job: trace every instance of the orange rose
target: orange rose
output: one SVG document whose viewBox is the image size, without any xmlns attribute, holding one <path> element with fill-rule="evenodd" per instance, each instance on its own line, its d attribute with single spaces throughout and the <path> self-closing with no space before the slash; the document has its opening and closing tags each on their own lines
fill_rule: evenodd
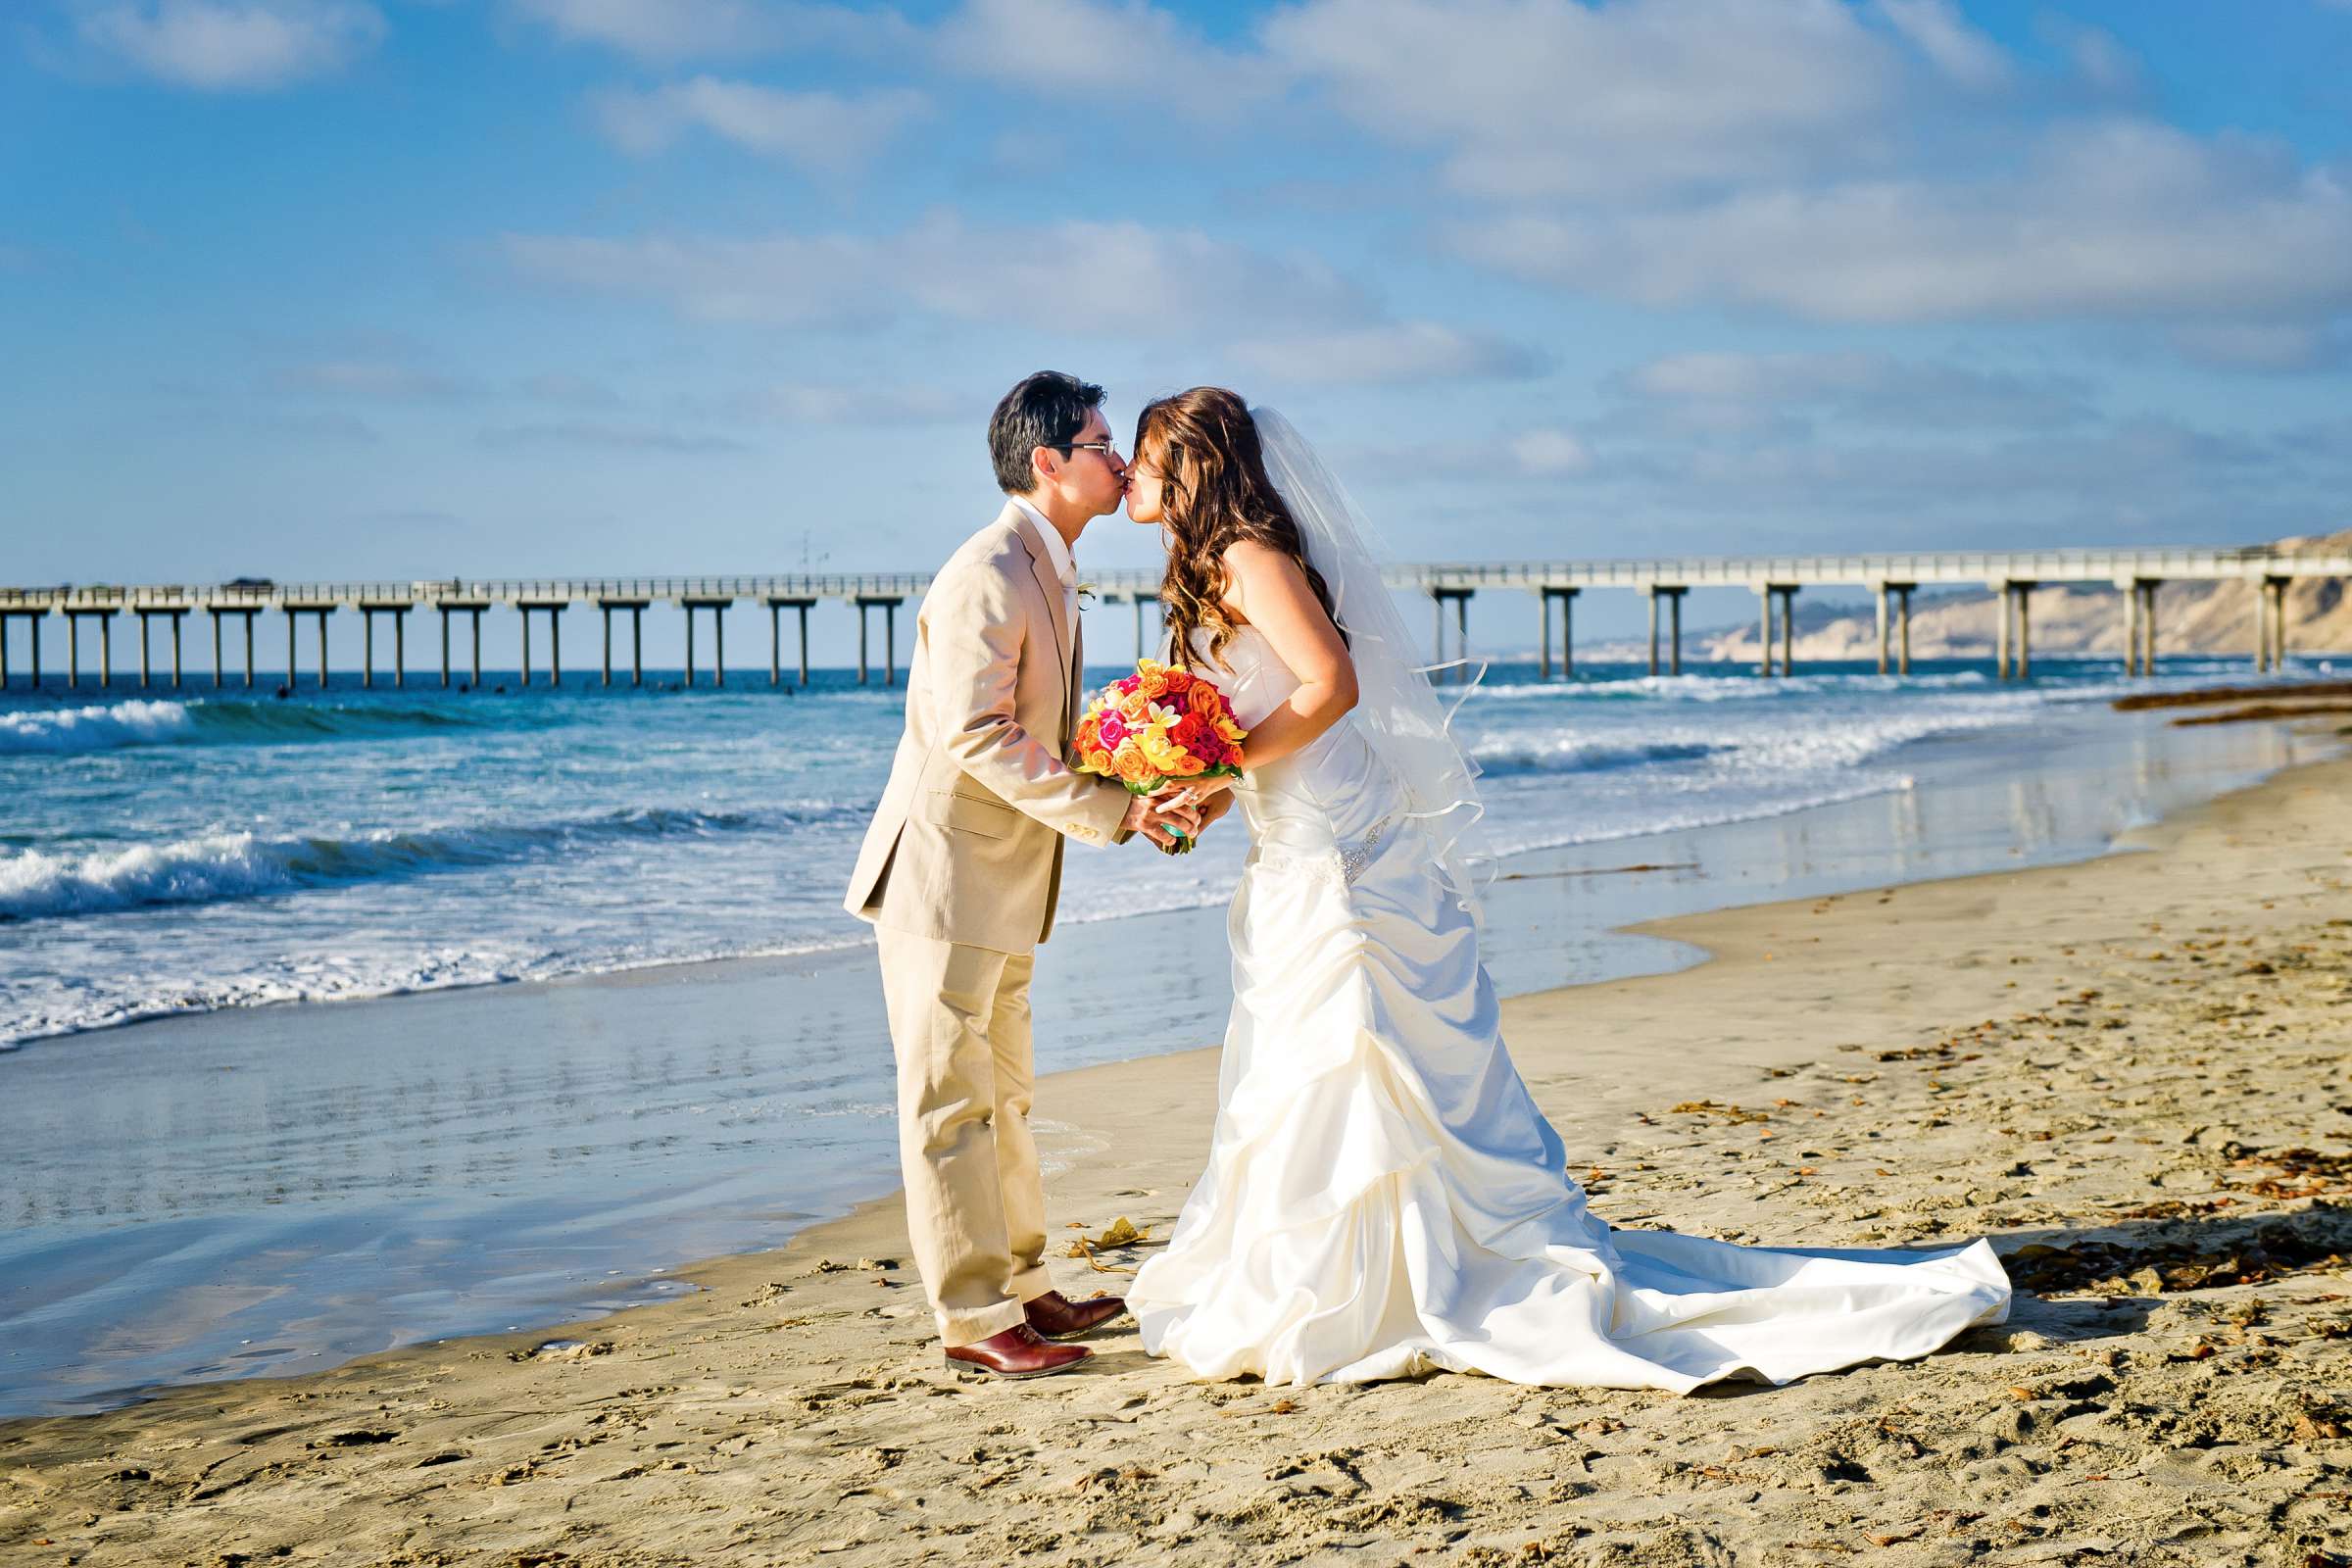
<svg viewBox="0 0 2352 1568">
<path fill-rule="evenodd" d="M 1146 784 L 1158 776 L 1158 771 L 1145 756 L 1140 746 L 1130 743 L 1123 743 L 1111 760 L 1117 778 L 1127 784 Z"/>
<path fill-rule="evenodd" d="M 1083 770 L 1108 776 L 1113 770 L 1112 753 L 1098 746 L 1087 749 L 1083 755 Z"/>
<path fill-rule="evenodd" d="M 1101 724 L 1098 716 L 1091 714 L 1082 720 L 1077 730 L 1075 739 L 1078 750 L 1083 753 L 1099 749 Z"/>
<path fill-rule="evenodd" d="M 1212 722 L 1223 714 L 1223 700 L 1215 688 L 1205 683 L 1193 683 L 1187 695 L 1187 706 L 1190 711 Z"/>
<path fill-rule="evenodd" d="M 1116 710 L 1131 727 L 1140 727 L 1151 721 L 1151 699 L 1139 691 L 1120 698 Z"/>
</svg>

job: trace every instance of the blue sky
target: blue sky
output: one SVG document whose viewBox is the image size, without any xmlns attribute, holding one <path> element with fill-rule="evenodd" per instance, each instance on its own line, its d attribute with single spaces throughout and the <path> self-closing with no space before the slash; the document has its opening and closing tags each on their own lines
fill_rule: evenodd
<svg viewBox="0 0 2352 1568">
<path fill-rule="evenodd" d="M 925 568 L 993 511 L 981 430 L 1004 385 L 1043 365 L 1105 381 L 1119 429 L 1150 395 L 1211 379 L 1282 408 L 1328 451 L 1404 558 L 1466 559 L 2257 539 L 2352 525 L 2352 3 L 1955 4 L 1947 0 L 1313 0 L 1268 8 L 1003 0 L 884 10 L 742 0 L 15 0 L 0 27 L 0 578 L 15 582 Z M 1145 564 L 1152 541 L 1107 518 L 1081 545 L 1088 564 Z M 1632 625 L 1631 602 L 1585 606 L 1584 626 Z"/>
</svg>

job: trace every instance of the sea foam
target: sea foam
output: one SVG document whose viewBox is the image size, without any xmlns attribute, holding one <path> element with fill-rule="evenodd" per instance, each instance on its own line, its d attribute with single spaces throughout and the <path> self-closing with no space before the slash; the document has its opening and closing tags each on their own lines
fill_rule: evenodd
<svg viewBox="0 0 2352 1568">
<path fill-rule="evenodd" d="M 194 737 L 195 727 L 186 705 L 172 701 L 131 700 L 103 706 L 0 712 L 0 756 L 15 754 L 75 754 L 136 746 L 177 743 Z"/>
</svg>

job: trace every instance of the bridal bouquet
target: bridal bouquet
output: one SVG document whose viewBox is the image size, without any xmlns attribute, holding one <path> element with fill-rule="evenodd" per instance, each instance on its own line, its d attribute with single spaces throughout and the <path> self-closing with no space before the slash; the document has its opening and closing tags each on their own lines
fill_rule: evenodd
<svg viewBox="0 0 2352 1568">
<path fill-rule="evenodd" d="M 1113 682 L 1092 702 L 1076 732 L 1077 770 L 1115 779 L 1135 795 L 1152 795 L 1184 780 L 1241 774 L 1239 743 L 1247 737 L 1224 694 L 1212 682 L 1186 669 L 1147 659 L 1139 661 L 1137 673 Z"/>
</svg>

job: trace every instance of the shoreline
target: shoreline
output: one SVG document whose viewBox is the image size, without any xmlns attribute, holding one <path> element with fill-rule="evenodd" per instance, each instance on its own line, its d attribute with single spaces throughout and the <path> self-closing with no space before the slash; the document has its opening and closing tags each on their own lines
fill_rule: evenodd
<svg viewBox="0 0 2352 1568">
<path fill-rule="evenodd" d="M 683 1269 L 719 1256 L 760 1253 L 898 1187 L 885 1039 L 864 950 L 852 948 L 389 997 L 356 1007 L 233 1009 L 109 1031 L 0 1065 L 19 1093 L 0 1129 L 31 1161 L 1 1254 L 0 1322 L 15 1326 L 0 1374 L 15 1373 L 1 1416 L 98 1410 L 185 1383 L 305 1373 L 404 1343 L 571 1320 L 667 1297 Z M 2063 761 L 2021 774 L 2015 741 L 1937 740 L 1915 787 L 1716 826 L 1607 839 L 1518 858 L 1489 896 L 1488 963 L 1505 997 L 1685 970 L 1704 957 L 1654 917 L 1933 880 L 1960 868 L 2094 862 L 2126 845 L 2120 826 L 2209 792 L 2314 751 L 2277 727 L 2218 751 L 2162 744 L 2133 722 L 2071 744 Z M 1137 942 L 1164 955 L 1173 979 L 1159 1039 L 1217 1040 L 1225 1012 L 1222 912 L 1212 906 L 1071 924 L 1038 982 L 1041 1074 L 1131 1057 L 1137 1042 L 1086 1023 L 1086 988 Z M 1657 870 L 1621 875 L 1629 857 Z"/>
<path fill-rule="evenodd" d="M 1589 1534 L 1663 1551 L 1677 1532 L 1844 1531 L 1838 1552 L 1857 1550 L 1884 1500 L 1936 1525 L 1877 1531 L 1925 1551 L 2001 1509 L 2045 1543 L 2063 1526 L 2157 1561 L 2235 1561 L 2228 1498 L 2274 1494 L 2263 1539 L 2329 1540 L 2306 1496 L 2352 1471 L 2340 1422 L 2289 1388 L 2344 1385 L 2342 1343 L 2313 1330 L 2315 1290 L 2342 1289 L 2341 1259 L 2261 1281 L 2133 1294 L 2021 1293 L 2018 1315 L 1927 1361 L 1688 1397 L 1527 1390 L 1458 1376 L 1270 1398 L 1252 1384 L 1195 1387 L 1140 1354 L 1130 1329 L 1099 1336 L 1099 1368 L 1039 1386 L 961 1385 L 940 1369 L 891 1195 L 801 1232 L 780 1249 L 678 1268 L 703 1294 L 540 1331 L 411 1347 L 303 1377 L 177 1386 L 122 1410 L 0 1423 L 0 1543 L 54 1544 L 86 1563 L 149 1561 L 202 1543 L 318 1544 L 318 1517 L 363 1561 L 445 1562 L 444 1551 L 563 1551 L 538 1561 L 684 1562 L 756 1547 L 755 1561 L 900 1561 L 916 1544 L 972 1560 L 1191 1560 L 1207 1551 L 1344 1545 L 1349 1538 L 1575 1550 Z M 1536 993 L 1505 1003 L 1506 1038 L 1612 1224 L 1668 1222 L 1731 1239 L 1871 1246 L 1994 1233 L 2016 1271 L 2024 1248 L 2246 1220 L 2325 1230 L 2334 1176 L 2254 1193 L 2234 1171 L 2266 1150 L 2344 1140 L 2343 1127 L 2296 1123 L 2344 1098 L 2342 960 L 2288 957 L 2341 940 L 2352 868 L 2352 760 L 2298 766 L 2130 834 L 2137 854 L 1688 915 L 1636 930 L 1708 952 L 1695 969 Z M 1203 1152 L 1218 1053 L 1213 1048 L 1057 1072 L 1039 1083 L 1054 1231 L 1126 1217 L 1159 1235 Z M 2231 1087 L 2182 1134 L 2118 1141 L 2146 1097 L 2182 1099 L 2228 1037 Z M 2128 1374 L 2147 1379 L 2136 1400 L 2174 1399 L 2128 1477 L 2112 1452 Z M 1783 1446 L 1726 1451 L 1725 1398 L 1765 1399 Z M 2161 1443 L 2197 1407 L 2238 1423 L 2219 1442 Z M 2150 1523 L 2187 1497 L 2208 1517 L 2176 1544 Z M 2302 1413 L 2267 1424 L 2231 1401 L 2257 1386 Z M 1056 1281 L 1077 1296 L 1116 1279 L 1056 1254 Z M 2228 942 L 2271 955 L 2208 978 L 2204 951 Z M 1778 1127 L 1710 1114 L 1760 1099 L 1789 1102 Z M 1536 1464 L 1548 1480 L 1514 1500 L 1489 1483 Z M 2253 1025 L 2284 980 L 2301 987 L 2283 1024 Z M 2061 1102 L 2022 1093 L 2023 1061 L 2068 1091 Z M 1477 1483 L 1429 1458 L 1447 1450 L 1485 1455 Z M 2009 1129 L 1943 1106 L 2000 1100 Z M 1123 1465 L 1102 1469 L 1101 1438 L 1116 1437 Z M 1694 1492 L 1731 1506 L 1694 1519 Z M 1592 1561 L 1716 1561 L 1698 1553 Z"/>
</svg>

